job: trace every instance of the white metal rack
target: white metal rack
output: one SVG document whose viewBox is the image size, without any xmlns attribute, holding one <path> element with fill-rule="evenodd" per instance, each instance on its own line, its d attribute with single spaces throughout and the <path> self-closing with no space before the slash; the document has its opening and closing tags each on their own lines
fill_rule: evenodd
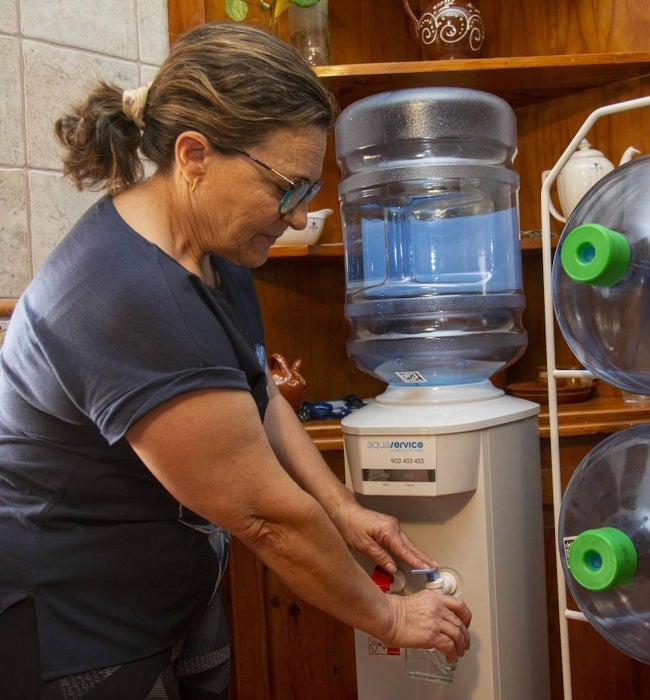
<svg viewBox="0 0 650 700">
<path fill-rule="evenodd" d="M 555 532 L 557 536 L 562 496 L 556 378 L 570 377 L 591 376 L 588 371 L 571 370 L 557 370 L 555 362 L 554 317 L 552 294 L 552 252 L 550 222 L 550 188 L 565 164 L 594 124 L 602 117 L 622 112 L 650 106 L 650 97 L 643 97 L 602 107 L 592 112 L 578 131 L 544 181 L 541 190 L 542 244 L 543 266 L 543 280 L 548 387 L 552 485 Z M 562 553 L 556 543 L 555 547 L 556 557 L 558 602 L 564 700 L 572 700 L 572 694 L 568 624 L 568 619 L 587 620 L 581 612 L 567 609 L 566 587 L 561 560 Z"/>
</svg>

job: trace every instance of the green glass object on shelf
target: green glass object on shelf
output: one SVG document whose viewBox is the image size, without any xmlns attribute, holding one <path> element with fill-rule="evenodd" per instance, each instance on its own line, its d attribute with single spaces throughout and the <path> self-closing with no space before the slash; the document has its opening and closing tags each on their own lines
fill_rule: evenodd
<svg viewBox="0 0 650 700">
<path fill-rule="evenodd" d="M 321 0 L 224 0 L 224 9 L 227 16 L 234 21 L 246 21 L 250 4 L 257 6 L 260 10 L 269 12 L 269 17 L 276 21 L 291 5 L 303 8 L 308 8 L 318 4 Z"/>
<path fill-rule="evenodd" d="M 311 66 L 330 64 L 330 42 L 328 8 L 328 0 L 224 0 L 225 15 L 236 22 L 246 22 L 266 28 L 275 33 L 295 47 Z M 254 10 L 253 14 L 248 12 Z"/>
<path fill-rule="evenodd" d="M 294 46 L 308 63 L 313 66 L 330 64 L 331 60 L 328 9 L 328 0 L 320 0 L 315 4 L 308 6 L 295 3 L 289 6 L 288 15 L 288 23 L 289 43 Z M 301 4 L 310 0 L 300 0 Z"/>
</svg>

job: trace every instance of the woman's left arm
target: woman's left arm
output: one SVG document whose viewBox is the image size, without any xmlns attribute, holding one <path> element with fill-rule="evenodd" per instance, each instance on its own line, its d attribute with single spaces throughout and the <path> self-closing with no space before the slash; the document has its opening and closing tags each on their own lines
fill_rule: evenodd
<svg viewBox="0 0 650 700">
<path fill-rule="evenodd" d="M 356 500 L 353 493 L 335 476 L 323 458 L 289 404 L 280 393 L 270 372 L 268 372 L 269 402 L 264 420 L 264 427 L 271 445 L 279 461 L 294 480 L 320 503 L 344 538 L 349 546 L 369 556 L 381 567 L 392 573 L 397 569 L 391 552 L 416 569 L 435 566 L 435 561 L 417 548 L 402 530 L 396 518 L 364 508 Z"/>
</svg>

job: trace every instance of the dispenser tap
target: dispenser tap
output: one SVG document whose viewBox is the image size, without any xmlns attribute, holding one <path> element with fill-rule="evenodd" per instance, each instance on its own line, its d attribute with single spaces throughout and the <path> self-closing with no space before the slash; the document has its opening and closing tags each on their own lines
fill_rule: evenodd
<svg viewBox="0 0 650 700">
<path fill-rule="evenodd" d="M 423 574 L 425 577 L 425 588 L 437 590 L 440 593 L 447 595 L 453 595 L 456 591 L 458 587 L 458 582 L 456 577 L 451 571 L 434 567 L 435 568 L 417 569 L 412 569 L 411 574 Z"/>
</svg>

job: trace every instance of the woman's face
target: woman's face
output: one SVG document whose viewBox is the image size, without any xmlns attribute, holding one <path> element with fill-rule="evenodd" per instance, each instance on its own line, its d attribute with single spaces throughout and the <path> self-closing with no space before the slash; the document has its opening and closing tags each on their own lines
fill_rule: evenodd
<svg viewBox="0 0 650 700">
<path fill-rule="evenodd" d="M 281 215 L 277 207 L 290 186 L 287 181 L 259 164 L 255 159 L 274 169 L 289 180 L 304 179 L 312 183 L 320 177 L 326 146 L 326 131 L 311 125 L 303 128 L 278 130 L 261 145 L 247 150 L 253 159 L 242 153 L 226 155 L 213 152 L 204 179 L 199 186 L 201 198 L 197 243 L 204 253 L 216 253 L 233 263 L 255 268 L 266 261 L 270 247 L 289 225 L 299 229 L 306 227 L 308 203 L 304 200 L 292 213 Z"/>
</svg>

